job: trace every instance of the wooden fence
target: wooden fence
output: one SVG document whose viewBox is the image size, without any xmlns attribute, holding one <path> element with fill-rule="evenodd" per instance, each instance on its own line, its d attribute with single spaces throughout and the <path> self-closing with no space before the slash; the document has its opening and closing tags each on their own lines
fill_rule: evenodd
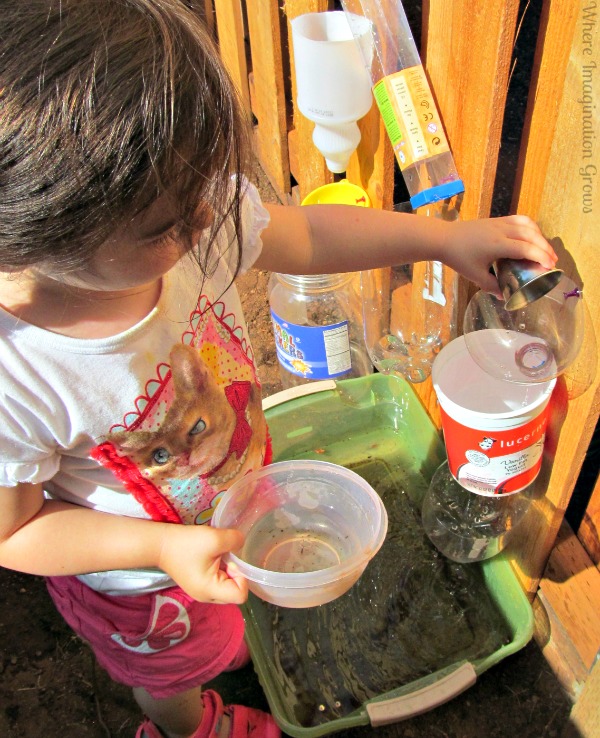
<svg viewBox="0 0 600 738">
<path fill-rule="evenodd" d="M 526 108 L 509 211 L 531 215 L 560 254 L 559 266 L 584 289 L 586 308 L 586 336 L 578 364 L 560 378 L 552 401 L 553 413 L 539 485 L 542 493 L 535 502 L 527 529 L 513 548 L 515 570 L 536 611 L 536 639 L 576 702 L 578 719 L 583 726 L 593 710 L 598 720 L 598 664 L 593 678 L 587 679 L 598 659 L 600 641 L 600 484 L 597 480 L 576 535 L 563 520 L 597 423 L 600 405 L 600 381 L 596 340 L 600 333 L 600 32 L 600 5 L 594 0 L 539 0 L 531 3 L 514 0 L 424 0 L 420 20 L 422 57 L 466 191 L 461 208 L 462 219 L 487 217 L 491 212 L 501 146 L 506 102 L 514 56 L 515 40 L 526 12 L 535 15 L 535 27 L 532 34 L 535 52 L 529 85 L 516 102 Z M 332 10 L 335 3 L 321 0 L 214 0 L 212 19 L 223 57 L 256 123 L 256 148 L 263 168 L 283 202 L 296 202 L 312 189 L 335 180 L 311 140 L 313 125 L 296 110 L 289 20 L 302 13 Z M 362 140 L 348 167 L 347 178 L 367 190 L 375 207 L 392 208 L 398 171 L 376 105 L 360 122 Z M 418 387 L 421 399 L 434 417 L 435 398 L 429 382 Z"/>
</svg>

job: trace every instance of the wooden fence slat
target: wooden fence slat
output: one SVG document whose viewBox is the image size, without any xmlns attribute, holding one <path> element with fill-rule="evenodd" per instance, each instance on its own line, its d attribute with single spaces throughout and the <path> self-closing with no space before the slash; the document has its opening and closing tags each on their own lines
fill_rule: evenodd
<svg viewBox="0 0 600 738">
<path fill-rule="evenodd" d="M 374 103 L 369 113 L 358 122 L 361 133 L 361 140 L 356 150 L 351 157 L 346 174 L 348 180 L 361 187 L 368 193 L 373 207 L 392 210 L 394 202 L 395 157 L 377 105 Z"/>
<path fill-rule="evenodd" d="M 290 188 L 289 158 L 287 140 L 286 87 L 284 73 L 279 4 L 277 0 L 246 0 L 248 25 L 251 44 L 252 68 L 251 93 L 252 109 L 258 121 L 256 143 L 258 157 L 268 178 L 281 199 L 285 200 Z"/>
<path fill-rule="evenodd" d="M 591 560 L 566 522 L 563 522 L 550 556 L 540 588 L 565 629 L 582 662 L 587 670 L 591 669 L 600 650 L 600 573 Z"/>
<path fill-rule="evenodd" d="M 534 639 L 554 675 L 566 693 L 574 703 L 577 699 L 587 678 L 589 670 L 585 667 L 577 650 L 571 640 L 570 635 L 546 598 L 543 591 L 539 589 L 532 603 L 532 607 L 534 615 Z"/>
<path fill-rule="evenodd" d="M 593 561 L 600 570 L 600 475 L 596 483 L 579 528 L 578 532 L 578 536 Z"/>
<path fill-rule="evenodd" d="M 394 155 L 391 144 L 375 101 L 367 115 L 358 123 L 361 134 L 361 140 L 357 149 L 351 157 L 346 174 L 350 181 L 362 187 L 369 195 L 373 207 L 377 208 L 392 209 L 394 204 L 394 180 L 397 175 Z M 395 0 L 381 0 L 381 4 L 384 9 L 387 2 L 394 4 Z M 379 64 L 375 58 L 373 67 L 378 70 Z M 380 80 L 373 78 L 374 84 Z"/>
<path fill-rule="evenodd" d="M 518 11 L 518 0 L 489 0 L 485 4 L 449 3 L 444 0 L 425 0 L 423 7 L 423 26 L 422 55 L 433 92 L 459 173 L 465 184 L 465 194 L 460 207 L 464 219 L 489 216 L 501 134 L 503 113 L 507 91 L 512 47 Z M 433 420 L 439 424 L 439 411 L 431 378 L 414 387 Z M 469 287 L 462 282 L 458 297 L 457 315 L 463 316 Z M 477 64 L 473 63 L 473 49 L 477 49 Z"/>
<path fill-rule="evenodd" d="M 244 24 L 241 0 L 215 0 L 215 7 L 216 23 L 219 40 L 220 55 L 237 89 L 249 113 L 251 108 L 244 34 Z"/>
<path fill-rule="evenodd" d="M 521 184 L 530 181 L 541 194 L 531 198 L 527 192 L 518 198 L 520 212 L 532 213 L 523 208 L 529 203 L 536 209 L 537 220 L 544 234 L 552 241 L 560 257 L 558 264 L 578 285 L 583 285 L 588 316 L 588 320 L 582 355 L 587 367 L 579 366 L 577 370 L 588 377 L 588 387 L 577 387 L 576 396 L 569 388 L 568 375 L 559 378 L 551 403 L 552 410 L 545 451 L 546 456 L 540 481 L 542 496 L 536 501 L 531 519 L 518 541 L 517 572 L 524 587 L 533 597 L 549 556 L 598 419 L 600 404 L 600 375 L 598 363 L 597 340 L 600 335 L 600 291 L 594 288 L 600 272 L 600 251 L 597 245 L 600 183 L 596 184 L 588 213 L 582 200 L 584 182 L 579 169 L 587 162 L 576 141 L 581 134 L 582 106 L 578 101 L 582 97 L 583 69 L 586 61 L 581 40 L 582 5 L 575 0 L 570 0 L 571 10 L 579 8 L 577 24 L 571 37 L 571 52 L 563 70 L 554 68 L 553 73 L 564 80 L 553 127 L 554 135 L 549 148 L 546 171 L 529 175 L 528 168 L 537 166 L 541 158 L 532 149 L 547 144 L 545 135 L 541 135 L 539 144 L 533 136 L 527 140 L 528 154 Z M 546 34 L 553 29 L 559 38 L 542 38 L 538 40 L 538 49 L 554 58 L 556 44 L 561 44 L 566 29 L 547 23 Z M 600 129 L 600 85 L 595 85 L 595 106 L 589 105 L 593 131 Z M 600 33 L 595 25 L 593 46 L 597 56 L 600 49 Z M 545 110 L 549 104 L 545 93 L 534 103 Z M 535 110 L 529 117 L 533 120 L 538 116 Z M 541 69 L 547 65 L 542 58 Z"/>
<path fill-rule="evenodd" d="M 424 14 L 423 39 L 425 66 L 437 101 L 459 174 L 465 184 L 465 193 L 461 208 L 463 220 L 489 216 L 501 138 L 503 118 L 519 4 L 518 0 L 489 0 L 483 3 L 454 2 L 450 3 L 445 0 L 424 0 Z"/>
<path fill-rule="evenodd" d="M 581 695 L 571 712 L 571 721 L 577 731 L 578 738 L 597 738 L 600 734 L 600 660 L 595 665 L 583 688 Z"/>
<path fill-rule="evenodd" d="M 212 35 L 214 35 L 215 29 L 215 11 L 213 3 L 213 0 L 200 0 L 199 5 L 199 10 L 203 15 L 208 29 Z"/>
<path fill-rule="evenodd" d="M 555 134 L 560 102 L 562 96 L 568 60 L 570 55 L 578 13 L 583 4 L 574 0 L 544 0 L 538 34 L 538 39 L 528 98 L 527 112 L 515 182 L 512 208 L 513 212 L 524 212 L 537 220 L 551 150 Z"/>
</svg>

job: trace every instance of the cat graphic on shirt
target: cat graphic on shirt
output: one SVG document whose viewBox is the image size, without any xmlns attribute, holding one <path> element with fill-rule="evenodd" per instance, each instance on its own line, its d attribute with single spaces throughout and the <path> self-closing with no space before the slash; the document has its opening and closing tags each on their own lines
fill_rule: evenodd
<svg viewBox="0 0 600 738">
<path fill-rule="evenodd" d="M 170 362 L 174 392 L 174 398 L 158 430 L 154 431 L 142 430 L 112 431 L 108 438 L 117 453 L 133 462 L 143 477 L 160 488 L 174 481 L 200 477 L 217 490 L 230 485 L 248 471 L 261 466 L 264 460 L 267 432 L 266 423 L 262 409 L 260 389 L 256 383 L 248 381 L 235 381 L 226 386 L 221 386 L 203 361 L 197 349 L 185 344 L 178 344 L 170 351 Z"/>
</svg>

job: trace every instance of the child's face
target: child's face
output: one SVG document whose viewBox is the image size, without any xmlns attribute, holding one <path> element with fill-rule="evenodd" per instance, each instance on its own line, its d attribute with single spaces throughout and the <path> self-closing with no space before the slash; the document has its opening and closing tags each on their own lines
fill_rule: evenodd
<svg viewBox="0 0 600 738">
<path fill-rule="evenodd" d="M 174 209 L 166 197 L 161 197 L 143 212 L 137 215 L 128 223 L 120 227 L 98 249 L 87 267 L 59 276 L 44 270 L 44 276 L 52 278 L 70 286 L 88 290 L 117 292 L 152 284 L 169 271 L 200 237 L 202 227 L 194 232 L 192 239 L 183 239 L 180 233 Z"/>
</svg>

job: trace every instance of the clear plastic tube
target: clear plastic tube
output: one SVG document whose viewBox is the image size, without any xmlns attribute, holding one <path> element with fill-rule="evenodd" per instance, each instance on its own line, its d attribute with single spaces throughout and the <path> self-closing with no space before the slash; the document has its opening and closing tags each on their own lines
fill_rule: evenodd
<svg viewBox="0 0 600 738">
<path fill-rule="evenodd" d="M 524 490 L 513 494 L 488 496 L 478 494 L 463 487 L 452 477 L 446 460 L 436 471 L 424 499 L 422 509 L 422 519 L 424 530 L 431 541 L 444 556 L 456 562 L 471 563 L 488 559 L 502 551 L 508 544 L 529 510 L 533 489 L 531 485 Z"/>
<path fill-rule="evenodd" d="M 402 3 L 377 0 L 341 0 L 352 30 L 364 26 L 364 19 L 369 20 L 373 37 L 372 58 L 362 57 L 373 84 L 373 91 L 409 194 L 412 209 L 421 208 L 420 215 L 450 220 L 458 219 L 458 207 L 453 197 L 464 191 L 442 124 Z M 456 335 L 457 276 L 440 262 L 421 262 L 416 264 L 371 271 L 362 273 L 363 317 L 366 344 L 371 360 L 381 373 L 400 375 L 415 383 L 428 379 L 434 358 L 442 347 Z"/>
<path fill-rule="evenodd" d="M 373 92 L 411 198 L 413 209 L 449 198 L 464 191 L 464 185 L 459 177 L 433 96 L 401 2 L 385 2 L 385 11 L 381 0 L 342 0 L 342 5 L 348 16 L 351 29 L 358 27 L 356 18 L 364 15 L 372 24 L 374 59 L 363 59 L 373 81 Z"/>
</svg>

